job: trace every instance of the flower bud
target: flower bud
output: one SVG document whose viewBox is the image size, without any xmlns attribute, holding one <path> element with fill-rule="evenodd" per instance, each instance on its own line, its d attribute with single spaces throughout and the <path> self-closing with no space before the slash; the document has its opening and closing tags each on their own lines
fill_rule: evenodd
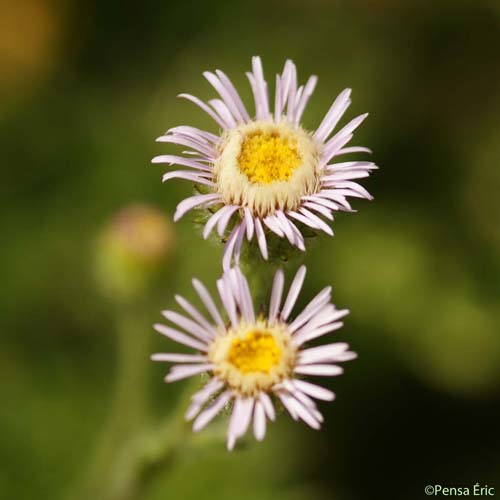
<svg viewBox="0 0 500 500">
<path fill-rule="evenodd" d="M 144 292 L 153 280 L 154 276 L 167 261 L 172 252 L 175 242 L 174 230 L 166 217 L 157 209 L 147 205 L 135 204 L 126 207 L 120 211 L 106 224 L 98 239 L 95 263 L 98 286 L 104 294 L 117 301 L 125 300 L 133 298 Z"/>
</svg>

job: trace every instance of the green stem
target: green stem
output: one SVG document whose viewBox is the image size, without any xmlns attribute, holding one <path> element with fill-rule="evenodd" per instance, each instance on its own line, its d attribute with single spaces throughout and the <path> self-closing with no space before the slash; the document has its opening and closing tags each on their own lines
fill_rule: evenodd
<svg viewBox="0 0 500 500">
<path fill-rule="evenodd" d="M 150 349 L 150 337 L 149 332 L 144 330 L 145 321 L 142 312 L 136 309 L 124 307 L 117 311 L 118 322 L 117 327 L 117 370 L 116 387 L 108 416 L 101 433 L 101 438 L 97 440 L 98 444 L 88 470 L 81 485 L 77 488 L 78 493 L 76 498 L 84 500 L 90 498 L 106 498 L 112 474 L 112 468 L 117 454 L 121 453 L 123 449 L 128 447 L 130 436 L 136 435 L 139 429 L 142 429 L 149 413 L 147 378 Z"/>
<path fill-rule="evenodd" d="M 262 257 L 256 244 L 251 245 L 243 255 L 240 264 L 243 273 L 247 278 L 255 305 L 258 307 L 263 304 L 268 304 L 269 296 L 272 286 L 272 282 L 275 272 L 280 268 L 286 268 L 288 264 L 293 263 L 292 268 L 298 268 L 305 258 L 306 254 L 290 246 L 288 242 L 284 242 L 271 236 L 269 248 L 269 258 L 267 263 Z"/>
<path fill-rule="evenodd" d="M 190 401 L 190 397 L 199 386 L 199 379 L 195 377 L 186 386 L 178 402 L 175 410 L 164 424 L 152 430 L 140 432 L 131 440 L 128 447 L 124 448 L 122 453 L 115 462 L 115 466 L 112 472 L 112 481 L 110 485 L 110 494 L 106 498 L 110 500 L 130 500 L 144 496 L 145 489 L 150 485 L 156 474 L 169 468 L 175 460 L 181 450 L 190 443 L 193 435 L 190 424 L 184 420 L 184 414 Z"/>
</svg>

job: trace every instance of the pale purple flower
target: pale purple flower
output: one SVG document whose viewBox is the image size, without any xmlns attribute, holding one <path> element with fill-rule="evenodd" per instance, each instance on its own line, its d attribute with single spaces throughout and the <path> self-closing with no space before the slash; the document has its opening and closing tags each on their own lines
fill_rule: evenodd
<svg viewBox="0 0 500 500">
<path fill-rule="evenodd" d="M 178 204 L 174 217 L 176 221 L 193 208 L 209 208 L 214 212 L 205 224 L 203 237 L 207 238 L 215 228 L 221 237 L 229 226 L 232 230 L 227 240 L 223 261 L 224 269 L 228 269 L 233 259 L 238 264 L 244 239 L 250 241 L 255 237 L 264 260 L 268 258 L 267 236 L 271 232 L 303 251 L 305 247 L 301 226 L 334 235 L 330 225 L 335 211 L 353 211 L 347 197 L 372 199 L 371 195 L 355 180 L 369 176 L 370 171 L 377 168 L 373 161 L 335 161 L 344 154 L 372 151 L 364 147 L 348 145 L 355 130 L 368 114 L 358 116 L 332 135 L 335 128 L 350 104 L 351 89 L 343 90 L 333 103 L 315 132 L 305 131 L 300 124 L 303 113 L 316 85 L 317 77 L 312 75 L 304 85 L 298 86 L 296 68 L 293 62 L 287 61 L 281 74 L 276 76 L 276 87 L 273 112 L 271 108 L 268 85 L 264 77 L 260 57 L 252 57 L 252 71 L 247 73 L 255 100 L 255 114 L 251 117 L 232 82 L 221 70 L 203 74 L 220 96 L 205 103 L 190 94 L 179 94 L 202 108 L 219 126 L 220 132 L 216 134 L 189 126 L 179 126 L 171 129 L 156 140 L 187 147 L 186 156 L 166 155 L 154 157 L 153 162 L 179 165 L 188 169 L 174 170 L 164 175 L 163 180 L 179 178 L 204 186 L 208 193 L 191 196 Z"/>
<path fill-rule="evenodd" d="M 208 318 L 182 296 L 176 296 L 176 300 L 187 315 L 172 311 L 163 311 L 164 317 L 174 324 L 175 328 L 161 324 L 154 325 L 155 330 L 173 340 L 195 350 L 195 354 L 159 353 L 152 356 L 153 360 L 174 363 L 165 379 L 167 383 L 208 372 L 210 378 L 206 385 L 193 395 L 185 418 L 189 420 L 194 419 L 193 430 L 198 431 L 207 425 L 219 412 L 233 403 L 227 434 L 227 448 L 232 450 L 237 439 L 245 434 L 252 422 L 255 438 L 262 440 L 265 436 L 267 420 L 274 421 L 276 413 L 273 401 L 278 399 L 294 420 L 302 420 L 315 429 L 319 429 L 323 419 L 314 400 L 332 401 L 335 396 L 331 390 L 301 379 L 305 376 L 338 376 L 344 371 L 337 363 L 354 359 L 357 355 L 350 350 L 347 343 L 339 342 L 308 348 L 307 343 L 342 327 L 342 318 L 350 312 L 345 309 L 338 310 L 331 302 L 331 287 L 326 287 L 292 320 L 292 312 L 302 287 L 307 269 L 303 265 L 296 274 L 284 300 L 284 273 L 280 270 L 275 273 L 268 311 L 265 315 L 256 313 L 246 279 L 238 268 L 227 270 L 216 283 L 224 311 L 221 315 L 211 295 L 200 281 L 193 279 L 193 286 L 209 314 Z"/>
</svg>

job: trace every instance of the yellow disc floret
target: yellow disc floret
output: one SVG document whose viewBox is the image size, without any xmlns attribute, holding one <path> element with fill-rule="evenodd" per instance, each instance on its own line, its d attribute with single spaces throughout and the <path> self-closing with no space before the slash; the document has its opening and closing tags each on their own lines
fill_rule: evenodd
<svg viewBox="0 0 500 500">
<path fill-rule="evenodd" d="M 268 184 L 277 181 L 285 181 L 289 179 L 293 173 L 301 164 L 301 158 L 297 146 L 297 141 L 287 137 L 283 137 L 276 131 L 264 133 L 259 130 L 245 137 L 241 145 L 241 149 L 238 159 L 240 170 L 246 175 L 250 182 L 261 184 Z"/>
<path fill-rule="evenodd" d="M 211 362 L 214 366 L 214 374 L 236 392 L 246 396 L 256 395 L 261 391 L 268 391 L 276 384 L 292 376 L 296 355 L 296 349 L 291 340 L 291 335 L 285 324 L 277 323 L 270 325 L 263 319 L 259 319 L 254 323 L 250 324 L 242 322 L 236 327 L 220 333 L 216 338 L 208 354 Z"/>
<path fill-rule="evenodd" d="M 231 343 L 227 358 L 228 362 L 232 364 L 243 373 L 256 372 L 269 373 L 271 368 L 279 363 L 281 356 L 281 351 L 273 337 L 270 333 L 263 331 L 255 330 L 248 332 L 244 338 L 234 338 Z"/>
<path fill-rule="evenodd" d="M 261 121 L 257 121 L 239 125 L 224 134 L 218 148 L 218 155 L 214 162 L 214 174 L 216 190 L 221 196 L 225 205 L 237 205 L 248 208 L 253 215 L 263 217 L 272 214 L 277 210 L 295 210 L 300 206 L 302 197 L 317 192 L 321 185 L 321 177 L 324 167 L 320 162 L 321 147 L 308 132 L 299 127 L 295 127 L 285 122 L 276 123 Z"/>
</svg>

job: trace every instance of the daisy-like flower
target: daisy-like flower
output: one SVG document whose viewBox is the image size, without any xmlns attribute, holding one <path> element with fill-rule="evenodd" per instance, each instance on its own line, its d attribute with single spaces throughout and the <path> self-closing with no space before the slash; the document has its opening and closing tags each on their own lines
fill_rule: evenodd
<svg viewBox="0 0 500 500">
<path fill-rule="evenodd" d="M 305 278 L 306 269 L 303 265 L 298 271 L 283 303 L 284 275 L 280 269 L 275 275 L 267 315 L 255 313 L 247 280 L 238 268 L 227 270 L 217 282 L 217 288 L 229 322 L 225 322 L 210 294 L 201 282 L 195 279 L 193 285 L 209 314 L 210 320 L 182 296 L 176 296 L 177 301 L 188 316 L 172 311 L 163 311 L 164 317 L 183 331 L 161 324 L 154 325 L 155 330 L 179 343 L 197 350 L 197 354 L 159 353 L 152 356 L 153 360 L 175 363 L 166 377 L 166 383 L 206 373 L 211 376 L 207 384 L 192 396 L 191 404 L 186 413 L 186 420 L 194 419 L 193 430 L 198 431 L 208 424 L 221 410 L 233 404 L 227 435 L 227 447 L 232 450 L 238 438 L 244 435 L 252 421 L 255 438 L 263 440 L 266 430 L 266 420 L 275 420 L 275 410 L 272 399 L 278 399 L 295 420 L 301 419 L 314 429 L 319 429 L 323 419 L 313 398 L 330 402 L 336 396 L 330 390 L 303 380 L 302 376 L 339 376 L 344 370 L 336 364 L 357 357 L 344 342 L 305 348 L 306 343 L 342 327 L 341 319 L 350 311 L 337 309 L 330 303 L 332 287 L 327 287 L 314 297 L 301 313 L 291 321 L 290 317 Z"/>
<path fill-rule="evenodd" d="M 306 131 L 300 124 L 303 113 L 316 85 L 317 77 L 312 75 L 304 85 L 298 87 L 296 66 L 288 60 L 281 75 L 276 75 L 275 110 L 271 111 L 268 85 L 264 77 L 260 58 L 252 58 L 252 72 L 247 73 L 255 100 L 255 116 L 251 117 L 233 84 L 222 71 L 205 72 L 204 76 L 216 90 L 221 99 L 211 99 L 206 103 L 189 94 L 179 94 L 196 104 L 216 122 L 222 132 L 215 134 L 189 126 L 179 126 L 171 129 L 156 140 L 188 147 L 187 156 L 165 155 L 155 157 L 152 162 L 180 165 L 189 169 L 175 170 L 164 174 L 163 181 L 179 177 L 205 187 L 208 193 L 191 196 L 178 204 L 174 217 L 176 221 L 193 208 L 210 208 L 214 212 L 205 224 L 203 234 L 205 240 L 216 226 L 219 236 L 223 235 L 229 224 L 233 227 L 227 240 L 223 261 L 224 269 L 228 269 L 233 259 L 237 264 L 245 235 L 249 241 L 256 237 L 263 258 L 268 259 L 266 232 L 270 231 L 303 251 L 305 247 L 301 225 L 333 235 L 330 225 L 323 218 L 332 221 L 334 210 L 353 211 L 347 197 L 372 199 L 371 195 L 354 180 L 368 176 L 371 170 L 377 168 L 373 162 L 361 161 L 333 162 L 337 157 L 350 153 L 371 151 L 364 147 L 355 146 L 345 147 L 367 114 L 356 117 L 332 136 L 332 132 L 350 104 L 351 89 L 345 89 L 335 100 L 315 132 Z M 236 224 L 229 223 L 236 216 Z"/>
</svg>

